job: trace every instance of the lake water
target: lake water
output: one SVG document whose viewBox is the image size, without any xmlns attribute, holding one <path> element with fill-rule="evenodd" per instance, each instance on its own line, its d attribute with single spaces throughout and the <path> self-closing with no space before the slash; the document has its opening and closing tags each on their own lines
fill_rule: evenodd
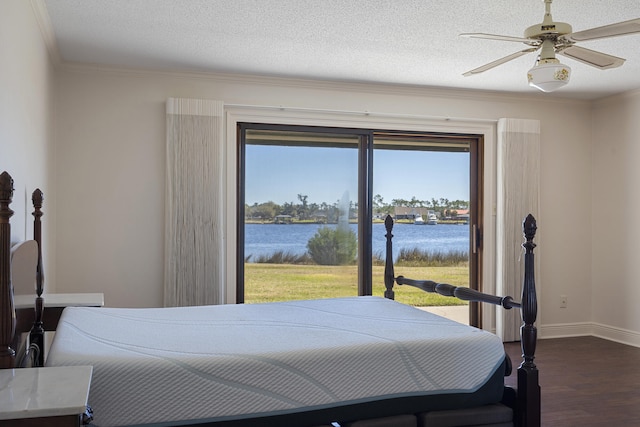
<svg viewBox="0 0 640 427">
<path fill-rule="evenodd" d="M 393 248 L 394 254 L 398 254 L 401 249 L 412 249 L 417 248 L 434 253 L 438 252 L 445 253 L 454 251 L 461 252 L 468 252 L 470 231 L 468 225 L 445 224 L 431 225 L 419 225 L 398 223 L 393 225 Z M 303 255 L 307 250 L 306 245 L 309 239 L 313 237 L 319 228 L 325 226 L 321 224 L 245 224 L 245 258 L 250 255 L 254 257 L 273 254 L 274 252 L 281 251 L 297 255 Z M 384 257 L 386 242 L 385 238 L 386 230 L 383 223 L 374 223 L 372 227 L 373 237 L 373 254 Z M 349 224 L 353 231 L 357 233 L 357 224 Z M 327 225 L 332 228 L 336 225 Z"/>
</svg>

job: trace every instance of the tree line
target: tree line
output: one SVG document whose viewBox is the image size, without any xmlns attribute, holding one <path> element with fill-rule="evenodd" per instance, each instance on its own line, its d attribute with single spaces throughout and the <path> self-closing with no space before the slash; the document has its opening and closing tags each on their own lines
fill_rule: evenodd
<svg viewBox="0 0 640 427">
<path fill-rule="evenodd" d="M 343 212 L 344 208 L 340 206 L 340 199 L 333 203 L 324 202 L 320 203 L 308 202 L 308 195 L 297 194 L 297 202 L 286 202 L 281 205 L 272 201 L 261 203 L 245 204 L 245 215 L 246 219 L 272 220 L 281 215 L 286 215 L 299 220 L 310 220 L 332 222 L 337 222 Z M 380 194 L 376 194 L 373 198 L 373 214 L 381 216 L 393 215 L 396 207 L 426 208 L 440 214 L 441 217 L 455 216 L 456 211 L 469 209 L 469 202 L 462 200 L 451 200 L 444 198 L 425 200 L 418 199 L 414 196 L 410 200 L 402 199 L 392 199 L 388 204 Z M 358 206 L 357 202 L 349 201 L 349 218 L 355 217 Z"/>
</svg>

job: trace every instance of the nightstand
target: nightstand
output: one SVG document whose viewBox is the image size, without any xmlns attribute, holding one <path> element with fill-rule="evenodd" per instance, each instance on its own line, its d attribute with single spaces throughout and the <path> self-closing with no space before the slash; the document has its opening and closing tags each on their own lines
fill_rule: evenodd
<svg viewBox="0 0 640 427">
<path fill-rule="evenodd" d="M 40 352 L 36 361 L 36 365 L 40 366 L 44 366 L 44 356 L 48 351 L 51 340 L 51 334 L 56 330 L 58 323 L 63 311 L 66 307 L 102 307 L 104 304 L 104 297 L 103 293 L 53 293 L 42 295 L 43 301 L 42 326 L 44 333 L 40 339 L 37 334 L 31 338 L 44 347 L 44 353 Z M 16 295 L 14 298 L 14 304 L 18 321 L 16 325 L 16 335 L 27 333 L 33 329 L 36 313 L 35 309 L 36 301 L 36 295 Z M 22 348 L 17 348 L 17 350 L 23 351 L 26 340 L 22 340 Z"/>
<path fill-rule="evenodd" d="M 55 331 L 60 316 L 65 307 L 102 307 L 104 304 L 104 297 L 103 293 L 56 293 L 46 294 L 42 295 L 44 302 L 43 325 L 46 331 Z M 23 312 L 17 317 L 22 320 L 21 324 L 16 326 L 16 330 L 20 332 L 26 332 L 30 329 L 35 319 L 34 311 L 36 295 L 14 295 L 14 303 L 16 311 L 23 310 Z"/>
<path fill-rule="evenodd" d="M 0 370 L 0 427 L 78 427 L 82 425 L 83 415 L 86 411 L 92 373 L 92 366 L 70 366 L 68 367 L 55 367 L 12 369 Z"/>
</svg>

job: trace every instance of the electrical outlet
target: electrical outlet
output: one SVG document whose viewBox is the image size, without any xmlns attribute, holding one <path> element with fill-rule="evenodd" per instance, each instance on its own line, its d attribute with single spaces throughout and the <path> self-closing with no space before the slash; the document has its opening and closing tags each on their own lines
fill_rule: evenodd
<svg viewBox="0 0 640 427">
<path fill-rule="evenodd" d="M 560 308 L 567 308 L 567 305 L 568 299 L 566 295 L 561 295 L 560 298 Z"/>
</svg>

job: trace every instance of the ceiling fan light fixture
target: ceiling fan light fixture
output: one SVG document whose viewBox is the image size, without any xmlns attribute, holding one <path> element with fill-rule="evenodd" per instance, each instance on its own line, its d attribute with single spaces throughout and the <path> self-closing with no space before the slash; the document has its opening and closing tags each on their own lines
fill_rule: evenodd
<svg viewBox="0 0 640 427">
<path fill-rule="evenodd" d="M 571 73 L 571 68 L 561 63 L 556 59 L 548 59 L 546 60 L 541 60 L 532 68 L 528 71 L 527 75 L 529 86 L 536 88 L 544 92 L 552 92 L 564 86 L 569 82 Z"/>
</svg>

